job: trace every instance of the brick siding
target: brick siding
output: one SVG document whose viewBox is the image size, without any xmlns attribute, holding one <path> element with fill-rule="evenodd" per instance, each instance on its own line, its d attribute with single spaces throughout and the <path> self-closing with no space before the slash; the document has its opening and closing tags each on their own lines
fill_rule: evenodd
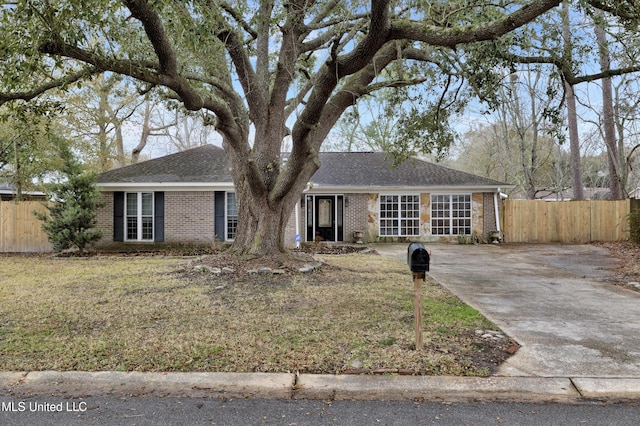
<svg viewBox="0 0 640 426">
<path fill-rule="evenodd" d="M 170 244 L 205 245 L 211 245 L 214 240 L 214 191 L 192 191 L 186 192 L 166 191 L 164 198 L 164 229 L 165 243 Z M 103 237 L 95 246 L 106 248 L 123 243 L 113 241 L 114 233 L 113 221 L 114 197 L 114 192 L 103 192 L 101 198 L 105 206 L 97 210 L 97 216 L 98 228 L 103 229 L 104 233 Z"/>
</svg>

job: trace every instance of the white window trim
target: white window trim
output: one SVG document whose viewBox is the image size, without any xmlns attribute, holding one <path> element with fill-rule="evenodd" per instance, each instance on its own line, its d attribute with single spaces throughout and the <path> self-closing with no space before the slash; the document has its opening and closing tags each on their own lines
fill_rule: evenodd
<svg viewBox="0 0 640 426">
<path fill-rule="evenodd" d="M 305 230 L 304 241 L 308 241 L 308 235 L 307 235 L 309 226 L 308 209 L 308 203 L 311 202 L 312 214 L 312 222 L 311 220 L 312 233 L 315 237 L 316 227 L 316 220 L 315 197 L 334 197 L 334 215 L 336 223 L 334 234 L 334 242 L 341 242 L 345 240 L 344 232 L 345 226 L 346 197 L 344 193 L 324 193 L 312 194 L 304 193 L 305 206 L 304 211 L 304 228 Z M 342 227 L 343 231 L 342 236 L 342 240 L 338 240 L 339 234 L 338 230 L 339 228 L 337 225 L 340 220 L 342 220 Z M 338 202 L 339 197 L 342 197 L 342 216 L 339 215 Z"/>
<path fill-rule="evenodd" d="M 390 237 L 420 237 L 422 232 L 420 220 L 422 211 L 421 194 L 419 193 L 404 192 L 400 193 L 396 192 L 391 192 L 387 193 L 378 193 L 378 234 L 381 238 Z M 399 215 L 397 219 L 398 223 L 398 234 L 392 235 L 382 235 L 382 220 L 381 201 L 383 196 L 398 196 L 398 211 Z M 401 220 L 410 220 L 413 218 L 403 218 L 401 214 L 402 213 L 401 206 L 401 196 L 418 196 L 418 233 L 410 235 L 402 234 Z"/>
<path fill-rule="evenodd" d="M 228 238 L 229 234 L 229 213 L 228 198 L 228 194 L 234 194 L 236 197 L 236 211 L 237 209 L 237 195 L 235 191 L 226 191 L 225 194 L 224 201 L 225 205 L 224 209 L 225 217 L 224 222 L 225 220 L 224 229 L 224 236 L 226 242 L 232 242 L 236 239 L 232 238 Z M 238 223 L 236 226 L 236 234 L 237 230 Z M 238 218 L 237 214 L 235 218 Z"/>
<path fill-rule="evenodd" d="M 452 237 L 461 236 L 468 236 L 473 235 L 473 193 L 465 192 L 435 192 L 429 194 L 430 200 L 430 222 L 429 226 L 431 234 L 432 235 L 440 237 L 443 236 L 447 237 L 448 236 Z M 470 204 L 470 210 L 469 208 L 470 215 L 469 217 L 470 221 L 470 227 L 469 225 L 470 233 L 468 234 L 452 234 L 453 220 L 451 202 L 451 196 L 469 196 Z M 445 219 L 449 219 L 449 234 L 434 234 L 433 231 L 434 227 L 433 222 L 435 219 L 433 215 L 433 196 L 445 195 L 449 197 L 449 216 Z"/>
<path fill-rule="evenodd" d="M 155 192 L 151 191 L 141 191 L 139 192 L 125 192 L 124 197 L 125 197 L 124 210 L 124 240 L 134 242 L 153 242 L 155 233 Z M 142 211 L 142 194 L 151 194 L 151 206 L 152 212 L 151 216 L 152 220 L 152 237 L 149 239 L 142 239 L 143 232 L 142 219 L 143 216 Z M 136 202 L 137 204 L 136 209 L 137 213 L 136 217 L 137 223 L 137 236 L 134 240 L 128 237 L 128 221 L 129 215 L 127 214 L 128 200 L 128 194 L 136 194 Z"/>
</svg>

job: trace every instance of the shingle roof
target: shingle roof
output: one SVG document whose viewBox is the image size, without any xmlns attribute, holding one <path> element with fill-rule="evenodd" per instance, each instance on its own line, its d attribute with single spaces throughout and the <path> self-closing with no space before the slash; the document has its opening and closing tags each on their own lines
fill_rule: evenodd
<svg viewBox="0 0 640 426">
<path fill-rule="evenodd" d="M 158 183 L 162 182 L 181 183 L 212 182 L 232 182 L 229 166 L 223 149 L 212 145 L 205 145 L 200 147 L 154 159 L 121 168 L 108 171 L 99 175 L 97 183 Z"/>
<path fill-rule="evenodd" d="M 410 186 L 430 187 L 439 186 L 509 186 L 504 183 L 415 158 L 410 158 L 394 168 L 392 158 L 388 153 L 374 152 L 335 152 L 333 153 L 320 153 L 320 159 L 322 165 L 312 178 L 312 183 L 320 185 L 335 186 L 387 186 L 391 187 Z"/>
<path fill-rule="evenodd" d="M 321 167 L 311 179 L 311 183 L 318 186 L 349 187 L 366 187 L 370 186 L 385 187 L 398 187 L 481 186 L 500 187 L 509 186 L 501 182 L 464 172 L 440 165 L 412 158 L 394 168 L 391 157 L 387 153 L 368 152 L 334 153 L 320 153 Z M 98 178 L 98 183 L 199 183 L 203 182 L 220 183 L 232 183 L 230 169 L 223 149 L 211 145 L 207 145 L 189 150 L 102 173 Z"/>
</svg>

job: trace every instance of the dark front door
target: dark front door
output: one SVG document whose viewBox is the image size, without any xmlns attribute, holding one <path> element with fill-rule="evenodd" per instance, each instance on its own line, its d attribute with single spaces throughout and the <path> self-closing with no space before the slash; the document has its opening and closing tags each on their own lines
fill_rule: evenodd
<svg viewBox="0 0 640 426">
<path fill-rule="evenodd" d="M 336 224 L 335 217 L 335 196 L 315 196 L 315 221 L 316 225 L 315 234 L 315 238 L 320 237 L 321 241 L 335 241 L 335 228 Z"/>
<path fill-rule="evenodd" d="M 328 195 L 326 196 L 320 195 L 314 196 L 307 196 L 307 241 L 343 241 L 343 211 L 344 197 L 341 195 Z"/>
</svg>

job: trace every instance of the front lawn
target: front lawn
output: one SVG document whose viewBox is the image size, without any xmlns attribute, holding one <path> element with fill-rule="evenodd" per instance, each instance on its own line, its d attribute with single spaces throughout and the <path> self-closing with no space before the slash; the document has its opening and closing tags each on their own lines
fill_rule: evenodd
<svg viewBox="0 0 640 426">
<path fill-rule="evenodd" d="M 294 372 L 306 373 L 395 372 L 412 374 L 488 375 L 508 356 L 509 338 L 483 338 L 478 330 L 496 330 L 495 326 L 441 287 L 427 279 L 424 301 L 424 351 L 414 351 L 413 282 L 405 265 L 373 254 L 324 255 L 327 264 L 319 270 L 304 274 L 213 274 L 210 269 L 194 267 L 194 258 L 151 256 L 56 258 L 45 256 L 0 256 L 0 367 L 6 371 L 59 370 Z"/>
</svg>

